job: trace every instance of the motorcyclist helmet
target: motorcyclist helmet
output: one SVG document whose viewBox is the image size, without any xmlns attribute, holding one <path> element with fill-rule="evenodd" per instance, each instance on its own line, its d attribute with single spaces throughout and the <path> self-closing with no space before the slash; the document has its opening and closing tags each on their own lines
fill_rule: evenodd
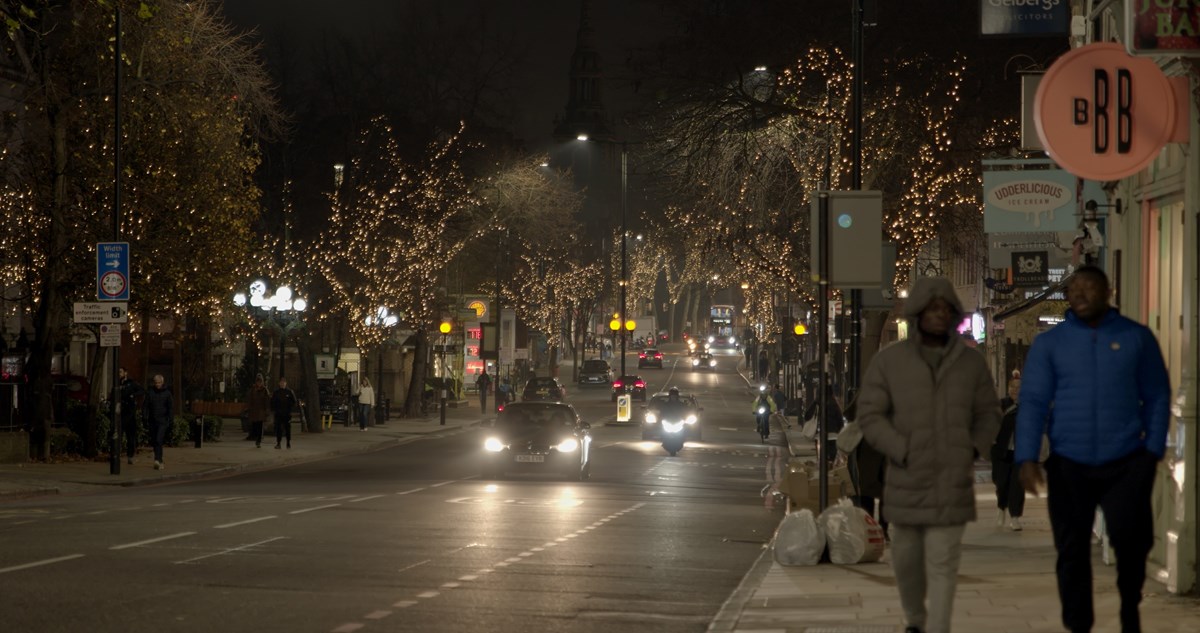
<svg viewBox="0 0 1200 633">
<path fill-rule="evenodd" d="M 678 399 L 680 393 L 678 387 L 671 387 L 668 391 L 668 397 L 671 399 Z"/>
</svg>

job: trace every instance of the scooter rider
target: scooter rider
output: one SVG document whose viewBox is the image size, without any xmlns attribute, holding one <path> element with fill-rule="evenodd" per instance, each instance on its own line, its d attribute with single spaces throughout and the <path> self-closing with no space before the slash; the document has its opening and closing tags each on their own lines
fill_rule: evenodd
<svg viewBox="0 0 1200 633">
<path fill-rule="evenodd" d="M 765 386 L 761 386 L 759 392 L 752 406 L 752 411 L 756 418 L 756 428 L 763 441 L 768 437 L 770 432 L 769 421 L 770 415 L 777 411 L 777 407 L 771 395 L 766 392 Z"/>
<path fill-rule="evenodd" d="M 659 409 L 659 419 L 661 427 L 662 442 L 663 448 L 667 450 L 669 454 L 673 456 L 683 447 L 686 430 L 682 428 L 684 424 L 684 420 L 688 414 L 687 405 L 681 400 L 678 388 L 674 387 L 669 389 L 667 401 L 663 402 Z M 673 429 L 668 425 L 676 425 Z"/>
</svg>

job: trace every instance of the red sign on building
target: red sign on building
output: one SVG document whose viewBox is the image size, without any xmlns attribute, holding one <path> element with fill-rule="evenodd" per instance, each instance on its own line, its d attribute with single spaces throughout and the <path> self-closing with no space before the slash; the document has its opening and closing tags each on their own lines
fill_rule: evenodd
<svg viewBox="0 0 1200 633">
<path fill-rule="evenodd" d="M 1126 4 L 1128 13 L 1126 22 L 1129 26 L 1128 43 L 1130 51 L 1136 55 L 1162 55 L 1195 56 L 1200 55 L 1200 3 L 1193 0 L 1129 0 Z"/>
</svg>

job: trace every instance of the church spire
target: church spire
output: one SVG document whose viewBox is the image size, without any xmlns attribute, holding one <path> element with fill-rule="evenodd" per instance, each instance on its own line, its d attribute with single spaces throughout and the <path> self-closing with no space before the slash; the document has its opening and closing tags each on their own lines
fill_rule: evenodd
<svg viewBox="0 0 1200 633">
<path fill-rule="evenodd" d="M 555 128 L 554 136 L 561 141 L 577 138 L 581 134 L 586 134 L 591 139 L 610 142 L 613 138 L 602 99 L 602 84 L 603 74 L 600 64 L 600 57 L 594 46 L 594 33 L 590 19 L 591 9 L 591 0 L 582 0 L 576 47 L 571 59 L 569 74 L 569 94 L 564 116 L 559 120 Z"/>
</svg>

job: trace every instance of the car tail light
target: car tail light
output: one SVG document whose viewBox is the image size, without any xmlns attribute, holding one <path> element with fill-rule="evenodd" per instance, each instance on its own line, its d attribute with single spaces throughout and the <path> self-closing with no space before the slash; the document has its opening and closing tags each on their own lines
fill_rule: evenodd
<svg viewBox="0 0 1200 633">
<path fill-rule="evenodd" d="M 661 358 L 662 360 L 663 356 L 661 353 L 657 353 L 655 356 L 655 358 L 660 360 Z"/>
<path fill-rule="evenodd" d="M 622 388 L 623 384 L 619 381 L 614 381 L 613 383 L 613 387 L 614 389 L 618 389 Z"/>
<path fill-rule="evenodd" d="M 640 380 L 635 383 L 635 387 L 640 388 L 644 388 L 645 386 L 645 382 Z"/>
<path fill-rule="evenodd" d="M 639 358 L 644 359 L 646 356 L 647 355 L 643 352 L 642 352 L 640 353 L 639 354 Z"/>
</svg>

